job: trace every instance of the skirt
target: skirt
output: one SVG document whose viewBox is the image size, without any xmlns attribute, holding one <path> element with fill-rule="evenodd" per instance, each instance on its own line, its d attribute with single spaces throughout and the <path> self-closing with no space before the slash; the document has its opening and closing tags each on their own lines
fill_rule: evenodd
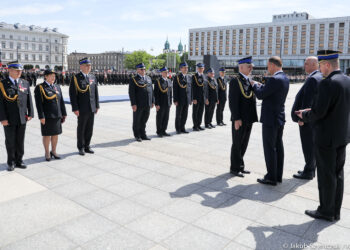
<svg viewBox="0 0 350 250">
<path fill-rule="evenodd" d="M 48 118 L 46 119 L 45 120 L 45 125 L 42 125 L 41 123 L 41 130 L 42 136 L 53 136 L 61 134 L 62 132 L 61 118 Z"/>
</svg>

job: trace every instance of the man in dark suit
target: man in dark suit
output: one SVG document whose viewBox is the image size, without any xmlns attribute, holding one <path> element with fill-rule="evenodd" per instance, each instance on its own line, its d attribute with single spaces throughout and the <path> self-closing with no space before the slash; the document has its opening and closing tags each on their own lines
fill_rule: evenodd
<svg viewBox="0 0 350 250">
<path fill-rule="evenodd" d="M 131 77 L 129 84 L 129 95 L 132 108 L 133 112 L 133 131 L 136 141 L 140 142 L 143 140 L 151 140 L 146 134 L 146 124 L 149 118 L 150 113 L 150 109 L 154 107 L 155 98 L 153 92 L 152 81 L 150 77 L 146 75 L 146 68 L 144 63 L 139 63 L 141 64 L 136 65 L 137 75 Z"/>
<path fill-rule="evenodd" d="M 252 57 L 251 56 L 238 60 L 239 73 L 237 77 L 233 78 L 230 82 L 229 97 L 229 106 L 231 111 L 232 131 L 231 163 L 230 172 L 233 176 L 244 177 L 244 174 L 249 174 L 250 172 L 246 170 L 243 158 L 249 142 L 251 131 L 253 123 L 258 121 L 256 106 L 256 98 L 250 85 L 250 81 L 249 76 L 253 70 Z"/>
<path fill-rule="evenodd" d="M 161 73 L 161 77 L 155 81 L 154 86 L 155 104 L 157 113 L 156 117 L 157 135 L 160 137 L 167 136 L 171 136 L 166 131 L 168 124 L 170 108 L 172 103 L 172 83 L 170 79 L 168 79 L 168 71 L 167 67 L 164 67 L 159 70 Z"/>
<path fill-rule="evenodd" d="M 263 178 L 256 180 L 260 183 L 276 186 L 277 182 L 281 183 L 282 179 L 284 162 L 283 131 L 285 122 L 285 103 L 289 88 L 289 80 L 282 70 L 282 61 L 278 56 L 274 56 L 268 59 L 268 73 L 272 76 L 269 77 L 264 85 L 253 81 L 251 83 L 254 92 L 257 98 L 262 100 L 261 115 L 260 120 L 262 124 L 263 143 L 265 160 L 267 169 L 267 173 Z"/>
<path fill-rule="evenodd" d="M 296 111 L 296 113 L 303 122 L 308 123 L 312 122 L 314 126 L 315 140 L 315 153 L 317 169 L 317 175 L 320 204 L 316 211 L 306 210 L 305 213 L 314 218 L 331 221 L 340 219 L 340 215 L 344 188 L 344 168 L 346 153 L 346 147 L 350 139 L 349 126 L 350 98 L 350 78 L 342 73 L 339 66 L 339 52 L 330 50 L 322 50 L 317 52 L 319 62 L 320 70 L 325 78 L 319 83 L 317 95 L 311 109 L 307 109 Z"/>
<path fill-rule="evenodd" d="M 216 117 L 217 125 L 219 126 L 223 126 L 227 125 L 223 122 L 223 114 L 225 106 L 227 99 L 227 89 L 228 83 L 229 81 L 227 77 L 225 77 L 226 71 L 225 73 L 225 68 L 221 67 L 219 70 L 219 72 L 220 76 L 217 79 L 218 87 L 218 91 L 219 103 L 217 106 L 216 113 Z"/>
<path fill-rule="evenodd" d="M 176 107 L 176 114 L 175 123 L 176 133 L 178 134 L 185 133 L 189 133 L 185 129 L 185 125 L 187 120 L 189 104 L 190 106 L 192 103 L 192 96 L 191 77 L 188 73 L 188 63 L 184 62 L 180 64 L 180 69 L 181 73 L 177 74 L 173 80 L 173 100 Z"/>
<path fill-rule="evenodd" d="M 314 100 L 314 98 L 317 92 L 317 88 L 319 83 L 322 79 L 322 74 L 318 70 L 318 61 L 317 57 L 308 57 L 305 61 L 304 68 L 305 66 L 305 72 L 309 74 L 309 75 L 304 84 L 299 91 L 296 96 L 294 104 L 292 108 L 291 116 L 293 121 L 298 123 L 299 127 L 300 135 L 305 162 L 305 165 L 303 171 L 298 171 L 298 173 L 293 175 L 294 178 L 301 179 L 312 180 L 315 175 L 316 163 L 314 153 L 314 135 L 312 125 L 311 123 L 304 123 L 295 113 L 295 111 L 303 109 L 310 108 Z"/>
<path fill-rule="evenodd" d="M 79 61 L 80 65 L 80 73 L 73 75 L 70 85 L 69 90 L 70 99 L 72 107 L 72 110 L 78 118 L 77 137 L 77 145 L 79 152 L 79 154 L 83 156 L 86 152 L 92 154 L 95 152 L 91 149 L 90 144 L 93 133 L 94 117 L 97 113 L 100 107 L 99 104 L 99 97 L 98 90 L 97 81 L 94 75 L 90 73 L 91 71 L 91 61 L 87 58 L 83 58 Z"/>
<path fill-rule="evenodd" d="M 217 103 L 218 104 L 219 103 L 218 98 L 218 85 L 215 78 L 215 73 L 212 67 L 207 70 L 207 77 L 205 82 L 204 83 L 204 89 L 205 109 L 205 127 L 209 129 L 214 128 L 216 127 L 212 124 L 212 120 L 214 112 Z"/>
<path fill-rule="evenodd" d="M 34 116 L 33 106 L 29 83 L 27 81 L 20 78 L 23 68 L 21 64 L 17 61 L 12 61 L 8 65 L 9 76 L 4 79 L 0 82 L 0 122 L 4 127 L 6 148 L 8 157 L 7 159 L 8 171 L 13 171 L 15 167 L 25 169 L 26 165 L 23 163 L 24 147 L 24 142 L 26 126 L 27 121 L 30 121 Z"/>
<path fill-rule="evenodd" d="M 204 69 L 204 65 L 203 63 L 199 63 L 195 66 L 197 67 L 197 72 L 193 75 L 192 80 L 193 105 L 192 110 L 193 126 L 193 130 L 196 131 L 204 130 L 205 129 L 201 127 L 202 119 L 203 121 L 204 103 L 204 94 L 203 90 L 205 78 L 204 73 L 203 75 Z"/>
</svg>

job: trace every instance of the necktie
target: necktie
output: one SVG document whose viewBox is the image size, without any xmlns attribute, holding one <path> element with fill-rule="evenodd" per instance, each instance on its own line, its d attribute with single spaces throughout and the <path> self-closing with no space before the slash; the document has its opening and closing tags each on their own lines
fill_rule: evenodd
<svg viewBox="0 0 350 250">
<path fill-rule="evenodd" d="M 89 78 L 87 74 L 86 76 L 86 80 L 89 84 Z"/>
<path fill-rule="evenodd" d="M 17 80 L 14 80 L 15 85 L 17 88 L 18 84 Z"/>
</svg>

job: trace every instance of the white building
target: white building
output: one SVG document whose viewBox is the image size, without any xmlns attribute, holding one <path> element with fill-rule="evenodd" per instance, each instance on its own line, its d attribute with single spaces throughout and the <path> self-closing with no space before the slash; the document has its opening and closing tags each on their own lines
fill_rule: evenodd
<svg viewBox="0 0 350 250">
<path fill-rule="evenodd" d="M 4 65 L 11 61 L 18 59 L 23 65 L 30 64 L 41 69 L 48 67 L 53 69 L 57 66 L 63 66 L 64 69 L 67 69 L 67 46 L 68 36 L 57 31 L 57 28 L 50 29 L 48 28 L 44 28 L 32 25 L 28 26 L 19 24 L 8 24 L 0 21 L 0 44 L 1 60 Z"/>
<path fill-rule="evenodd" d="M 341 69 L 344 71 L 350 67 L 350 16 L 342 17 L 315 19 L 305 12 L 301 13 L 294 12 L 289 14 L 274 15 L 271 23 L 264 23 L 201 28 L 189 29 L 189 59 L 201 62 L 204 55 L 216 55 L 219 61 L 222 66 L 231 67 L 236 65 L 236 60 L 246 56 L 252 55 L 255 66 L 262 69 L 266 67 L 267 59 L 275 54 L 279 56 L 283 59 L 284 68 L 288 70 L 301 72 L 304 60 L 307 56 L 316 55 L 317 51 L 323 49 L 339 50 L 343 52 L 340 56 Z"/>
</svg>

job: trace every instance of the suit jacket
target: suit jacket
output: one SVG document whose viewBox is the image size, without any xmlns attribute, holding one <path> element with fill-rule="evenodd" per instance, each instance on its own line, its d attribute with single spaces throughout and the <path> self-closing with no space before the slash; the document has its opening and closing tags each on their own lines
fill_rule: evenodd
<svg viewBox="0 0 350 250">
<path fill-rule="evenodd" d="M 279 72 L 273 76 L 268 78 L 264 85 L 253 84 L 253 90 L 257 98 L 262 100 L 261 115 L 260 121 L 264 124 L 270 126 L 281 125 L 285 125 L 285 102 L 289 89 L 289 80 L 283 72 Z"/>
<path fill-rule="evenodd" d="M 187 104 L 191 104 L 193 99 L 192 92 L 192 86 L 191 88 L 192 82 L 192 78 L 191 76 L 187 74 L 185 78 L 181 72 L 174 77 L 173 82 L 173 96 L 174 102 L 178 102 L 181 105 Z"/>
<path fill-rule="evenodd" d="M 315 143 L 321 146 L 336 147 L 346 145 L 349 141 L 349 123 L 350 101 L 350 78 L 339 71 L 334 71 L 319 83 L 318 92 L 310 111 L 303 112 L 303 122 L 313 122 L 315 131 Z"/>
<path fill-rule="evenodd" d="M 57 84 L 53 84 L 52 88 L 45 82 L 43 82 L 35 87 L 34 93 L 37 110 L 39 119 L 52 118 L 62 118 L 63 116 L 67 116 L 65 105 L 61 89 L 59 85 Z M 41 85 L 43 89 L 45 92 L 46 97 L 50 97 L 56 94 L 57 97 L 51 100 L 46 99 L 43 93 L 41 93 L 40 87 Z"/>
<path fill-rule="evenodd" d="M 212 80 L 211 78 L 207 77 L 204 83 L 204 99 L 209 101 L 209 103 L 216 103 L 218 100 L 218 85 L 214 77 Z"/>
<path fill-rule="evenodd" d="M 230 86 L 229 91 L 229 105 L 231 112 L 231 121 L 242 120 L 243 123 L 253 123 L 258 121 L 257 115 L 256 102 L 256 98 L 253 92 L 252 93 L 252 88 L 243 75 L 239 73 L 239 75 L 231 80 L 229 86 Z M 253 95 L 249 98 L 246 98 L 243 94 L 240 87 L 239 82 L 241 83 L 244 91 L 245 95 L 250 96 L 251 93 Z"/>
<path fill-rule="evenodd" d="M 155 101 L 155 105 L 164 106 L 168 106 L 170 107 L 172 103 L 172 83 L 170 79 L 166 79 L 166 82 L 161 76 L 160 79 L 156 80 L 154 84 L 154 91 Z M 162 93 L 158 85 L 158 80 L 161 87 L 164 91 L 167 87 L 168 89 L 166 93 Z"/>
<path fill-rule="evenodd" d="M 206 78 L 203 73 L 200 77 L 198 73 L 195 73 L 192 77 L 192 90 L 193 100 L 196 100 L 200 102 L 200 101 L 204 101 L 204 85 L 203 83 L 205 82 Z"/>
<path fill-rule="evenodd" d="M 314 73 L 307 78 L 304 84 L 299 91 L 296 96 L 295 99 L 292 109 L 291 114 L 292 120 L 297 123 L 300 119 L 295 113 L 295 111 L 311 107 L 313 103 L 314 98 L 317 92 L 317 88 L 322 79 L 322 75 L 319 71 L 315 71 Z"/>
<path fill-rule="evenodd" d="M 219 86 L 218 93 L 219 101 L 221 102 L 225 102 L 227 99 L 227 89 L 228 83 L 229 81 L 227 77 L 223 77 L 225 78 L 223 79 L 220 77 L 218 77 L 217 80 L 217 82 Z"/>
<path fill-rule="evenodd" d="M 17 86 L 16 87 L 7 76 L 2 82 L 7 96 L 10 97 L 14 97 L 17 93 L 18 95 L 17 101 L 9 101 L 4 97 L 2 92 L 0 90 L 0 121 L 7 120 L 10 125 L 26 124 L 26 116 L 34 117 L 34 112 L 31 93 L 29 83 L 25 80 L 19 78 Z"/>
<path fill-rule="evenodd" d="M 89 74 L 89 83 L 86 79 L 82 72 L 73 75 L 70 85 L 69 90 L 70 99 L 72 107 L 73 112 L 78 111 L 82 113 L 96 112 L 96 110 L 100 108 L 99 103 L 99 98 L 97 82 L 95 77 L 93 74 Z M 84 93 L 79 92 L 75 85 L 74 75 L 75 76 L 80 89 L 85 90 L 88 85 L 90 89 Z"/>
<path fill-rule="evenodd" d="M 155 98 L 153 92 L 152 81 L 150 77 L 145 75 L 145 80 L 141 80 L 143 79 L 138 75 L 137 75 L 130 78 L 129 87 L 129 95 L 131 103 L 132 106 L 136 104 L 138 108 L 141 107 L 151 107 L 155 102 Z M 134 81 L 135 79 L 136 83 Z"/>
</svg>

